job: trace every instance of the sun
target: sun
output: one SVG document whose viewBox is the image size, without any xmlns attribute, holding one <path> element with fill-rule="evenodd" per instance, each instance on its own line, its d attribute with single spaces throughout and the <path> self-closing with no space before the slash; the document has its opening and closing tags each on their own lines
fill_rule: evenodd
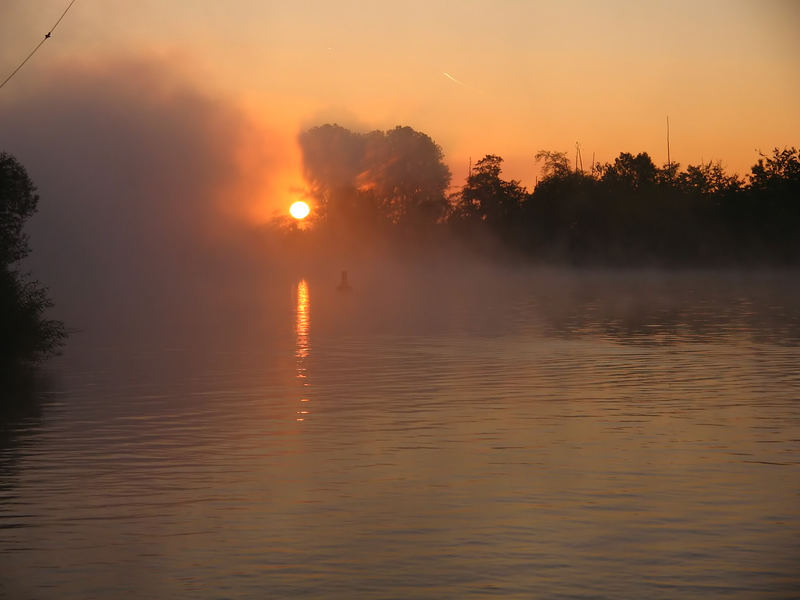
<svg viewBox="0 0 800 600">
<path fill-rule="evenodd" d="M 310 208 L 306 202 L 301 201 L 297 201 L 292 204 L 289 209 L 290 215 L 296 219 L 301 220 L 308 216 L 310 212 Z"/>
</svg>

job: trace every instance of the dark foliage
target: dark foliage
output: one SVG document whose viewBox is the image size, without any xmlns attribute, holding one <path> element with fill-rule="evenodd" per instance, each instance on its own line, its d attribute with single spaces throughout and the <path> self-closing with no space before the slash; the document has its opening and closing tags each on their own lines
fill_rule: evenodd
<svg viewBox="0 0 800 600">
<path fill-rule="evenodd" d="M 6 153 L 0 153 L 0 264 L 6 266 L 22 259 L 29 253 L 28 239 L 23 230 L 24 224 L 36 211 L 38 200 L 36 189 L 24 168 L 14 157 Z"/>
<path fill-rule="evenodd" d="M 689 166 L 682 172 L 675 163 L 658 168 L 647 153 L 622 153 L 612 162 L 594 167 L 589 174 L 571 169 L 565 153 L 542 151 L 535 156 L 543 162 L 543 177 L 530 195 L 515 182 L 504 182 L 499 178 L 501 158 L 491 155 L 480 161 L 464 186 L 456 195 L 450 222 L 463 233 L 463 221 L 472 223 L 468 234 L 492 233 L 506 246 L 535 259 L 584 264 L 699 264 L 764 263 L 796 264 L 800 259 L 800 153 L 794 148 L 776 149 L 769 155 L 762 155 L 747 181 L 727 174 L 717 162 Z"/>
<path fill-rule="evenodd" d="M 502 158 L 494 155 L 487 155 L 476 163 L 468 177 L 467 181 L 456 198 L 456 204 L 451 218 L 453 222 L 483 223 L 493 232 L 506 232 L 513 229 L 514 223 L 518 221 L 527 192 L 517 181 L 507 181 L 500 178 Z"/>
<path fill-rule="evenodd" d="M 303 155 L 304 170 L 318 214 L 316 226 L 336 230 L 356 231 L 363 235 L 370 229 L 391 227 L 412 231 L 427 228 L 439 222 L 445 215 L 448 207 L 445 193 L 450 181 L 450 171 L 444 164 L 442 150 L 430 137 L 409 127 L 399 127 L 385 132 L 375 131 L 364 134 L 354 133 L 340 126 L 330 124 L 313 128 L 301 134 L 299 140 Z"/>
<path fill-rule="evenodd" d="M 762 155 L 746 180 L 726 173 L 719 163 L 690 164 L 684 171 L 676 162 L 658 168 L 647 153 L 622 153 L 610 163 L 593 165 L 589 173 L 572 168 L 565 152 L 542 151 L 535 154 L 542 167 L 542 177 L 531 193 L 516 181 L 502 179 L 502 157 L 489 154 L 472 166 L 465 185 L 445 196 L 450 177 L 439 147 L 427 136 L 408 127 L 358 134 L 336 125 L 323 125 L 300 135 L 306 174 L 318 214 L 314 230 L 344 234 L 325 238 L 335 244 L 342 239 L 412 241 L 439 239 L 449 231 L 468 248 L 481 253 L 513 254 L 534 260 L 586 264 L 669 265 L 704 265 L 761 263 L 798 264 L 800 258 L 800 153 L 796 148 L 775 149 L 768 155 Z"/>
<path fill-rule="evenodd" d="M 26 220 L 35 213 L 38 200 L 36 189 L 25 170 L 13 156 L 0 152 L 0 374 L 7 373 L 25 363 L 31 363 L 56 350 L 65 337 L 63 325 L 59 322 L 44 318 L 44 313 L 51 305 L 45 290 L 36 282 L 30 280 L 14 268 L 15 264 L 30 252 L 28 239 L 23 230 Z"/>
</svg>

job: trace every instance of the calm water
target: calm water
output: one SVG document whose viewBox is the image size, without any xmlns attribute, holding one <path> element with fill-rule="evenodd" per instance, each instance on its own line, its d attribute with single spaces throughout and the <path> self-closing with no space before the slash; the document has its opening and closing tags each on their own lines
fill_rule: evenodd
<svg viewBox="0 0 800 600">
<path fill-rule="evenodd" d="M 210 305 L 198 320 L 123 335 L 109 323 L 73 336 L 67 353 L 51 363 L 49 377 L 32 392 L 39 407 L 8 424 L 0 441 L 0 597 L 28 599 L 147 598 L 778 598 L 800 597 L 800 297 L 797 274 L 486 272 L 445 281 L 443 273 L 351 273 L 352 293 L 335 293 L 336 278 L 314 276 L 276 281 L 229 315 Z"/>
</svg>

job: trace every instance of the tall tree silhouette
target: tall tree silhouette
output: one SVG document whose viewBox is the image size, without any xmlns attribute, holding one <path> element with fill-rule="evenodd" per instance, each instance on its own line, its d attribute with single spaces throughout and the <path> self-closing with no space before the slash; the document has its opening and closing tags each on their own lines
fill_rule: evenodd
<svg viewBox="0 0 800 600">
<path fill-rule="evenodd" d="M 377 132 L 367 135 L 365 169 L 358 177 L 359 189 L 370 189 L 375 195 L 384 214 L 391 223 L 413 227 L 434 223 L 444 216 L 447 206 L 445 193 L 450 181 L 450 172 L 444 163 L 441 148 L 428 136 L 409 127 L 398 127 L 385 133 Z"/>
<path fill-rule="evenodd" d="M 24 168 L 13 156 L 3 152 L 0 156 L 0 373 L 19 363 L 31 362 L 54 350 L 65 336 L 62 323 L 44 318 L 44 312 L 51 304 L 44 289 L 36 282 L 30 280 L 16 269 L 16 264 L 30 252 L 28 238 L 24 232 L 25 223 L 36 211 L 38 200 L 35 187 Z"/>
<path fill-rule="evenodd" d="M 399 126 L 386 132 L 381 131 L 359 134 L 337 125 L 326 124 L 303 132 L 299 139 L 303 155 L 304 172 L 312 195 L 319 206 L 323 225 L 335 227 L 353 227 L 359 224 L 400 226 L 406 228 L 424 227 L 437 222 L 445 215 L 447 204 L 445 193 L 450 181 L 450 171 L 444 163 L 441 148 L 428 136 L 409 127 Z"/>
<path fill-rule="evenodd" d="M 752 167 L 747 191 L 746 212 L 752 222 L 750 226 L 758 228 L 764 247 L 768 253 L 784 261 L 794 262 L 800 259 L 800 174 L 800 150 L 793 147 L 780 149 L 775 147 L 770 155 L 762 154 L 756 164 Z"/>
<path fill-rule="evenodd" d="M 469 222 L 483 221 L 491 231 L 505 234 L 510 232 L 518 217 L 527 193 L 518 181 L 501 179 L 503 159 L 496 155 L 486 155 L 475 164 L 465 184 L 457 195 L 455 211 L 459 219 Z"/>
<path fill-rule="evenodd" d="M 570 167 L 566 152 L 540 150 L 535 156 L 536 162 L 542 162 L 542 179 L 562 178 L 567 177 L 570 173 Z"/>
<path fill-rule="evenodd" d="M 644 190 L 651 187 L 656 183 L 657 169 L 650 156 L 646 153 L 640 153 L 635 156 L 629 153 L 621 153 L 612 163 L 600 166 L 601 180 L 608 185 L 631 190 Z"/>
</svg>

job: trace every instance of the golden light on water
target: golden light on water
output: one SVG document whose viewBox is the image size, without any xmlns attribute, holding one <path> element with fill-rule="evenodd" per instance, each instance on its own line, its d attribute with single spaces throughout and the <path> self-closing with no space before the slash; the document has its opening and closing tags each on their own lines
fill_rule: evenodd
<svg viewBox="0 0 800 600">
<path fill-rule="evenodd" d="M 296 301 L 296 350 L 295 354 L 297 363 L 296 370 L 296 376 L 302 387 L 300 402 L 304 403 L 310 401 L 306 394 L 308 385 L 306 361 L 309 355 L 310 299 L 308 285 L 305 280 L 301 280 L 297 286 Z M 299 409 L 297 413 L 296 421 L 303 421 L 309 412 L 307 409 Z"/>
<path fill-rule="evenodd" d="M 310 320 L 310 302 L 307 282 L 302 280 L 298 283 L 297 290 L 296 321 L 296 334 L 297 338 L 296 351 L 296 356 L 298 361 L 306 358 L 309 353 L 308 339 Z M 298 364 L 298 377 L 302 376 L 301 364 Z"/>
<path fill-rule="evenodd" d="M 292 217 L 296 219 L 301 220 L 307 217 L 310 212 L 310 207 L 306 202 L 298 201 L 293 203 L 290 207 L 289 211 Z"/>
</svg>

